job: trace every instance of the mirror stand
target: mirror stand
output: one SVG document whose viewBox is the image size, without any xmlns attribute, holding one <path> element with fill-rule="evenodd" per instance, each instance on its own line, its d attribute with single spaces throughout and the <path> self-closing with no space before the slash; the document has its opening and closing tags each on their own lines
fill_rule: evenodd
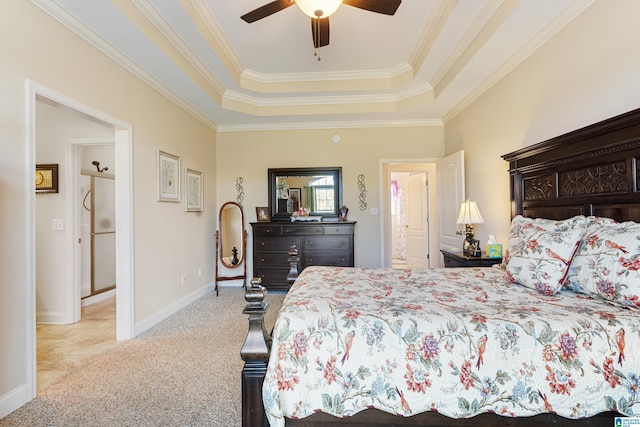
<svg viewBox="0 0 640 427">
<path fill-rule="evenodd" d="M 220 295 L 218 283 L 221 281 L 238 280 L 243 280 L 243 286 L 246 290 L 247 286 L 246 281 L 247 276 L 246 257 L 246 250 L 247 232 L 244 227 L 244 213 L 241 205 L 235 202 L 227 202 L 222 205 L 219 214 L 219 226 L 216 232 L 216 243 L 215 286 L 216 296 Z M 237 269 L 242 268 L 242 274 L 232 275 L 221 275 L 220 263 L 225 269 Z"/>
</svg>

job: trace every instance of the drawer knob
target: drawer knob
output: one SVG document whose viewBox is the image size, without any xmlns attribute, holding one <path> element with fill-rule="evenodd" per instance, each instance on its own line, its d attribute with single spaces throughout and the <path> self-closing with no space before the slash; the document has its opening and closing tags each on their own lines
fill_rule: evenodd
<svg viewBox="0 0 640 427">
<path fill-rule="evenodd" d="M 261 262 L 265 262 L 265 259 L 263 258 L 261 258 Z"/>
<path fill-rule="evenodd" d="M 313 258 L 309 258 L 309 261 L 312 262 L 313 262 Z"/>
<path fill-rule="evenodd" d="M 265 246 L 265 242 L 261 242 L 261 246 Z"/>
<path fill-rule="evenodd" d="M 313 245 L 313 241 L 310 241 L 309 244 L 310 246 Z"/>
</svg>

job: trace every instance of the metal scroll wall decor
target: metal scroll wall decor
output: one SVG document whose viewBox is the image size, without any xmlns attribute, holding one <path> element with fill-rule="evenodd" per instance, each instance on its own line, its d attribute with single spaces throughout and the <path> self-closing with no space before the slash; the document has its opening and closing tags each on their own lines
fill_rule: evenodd
<svg viewBox="0 0 640 427">
<path fill-rule="evenodd" d="M 243 178 L 239 176 L 236 180 L 236 185 L 235 183 L 237 194 L 236 200 L 238 204 L 242 205 L 243 203 L 244 195 L 243 182 Z"/>
<path fill-rule="evenodd" d="M 367 208 L 366 192 L 367 192 L 365 184 L 365 176 L 364 174 L 360 174 L 357 178 L 357 183 L 359 194 L 359 209 L 362 211 L 366 210 Z"/>
</svg>

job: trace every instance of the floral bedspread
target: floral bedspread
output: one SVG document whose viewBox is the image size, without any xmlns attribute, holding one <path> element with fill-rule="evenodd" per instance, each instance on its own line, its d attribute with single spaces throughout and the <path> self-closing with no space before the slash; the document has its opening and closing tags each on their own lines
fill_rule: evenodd
<svg viewBox="0 0 640 427">
<path fill-rule="evenodd" d="M 545 296 L 504 279 L 502 270 L 497 268 L 414 270 L 310 267 L 304 270 L 289 292 L 276 322 L 269 365 L 263 388 L 264 405 L 271 427 L 284 426 L 284 417 L 303 418 L 319 411 L 342 417 L 373 407 L 397 415 L 408 416 L 425 411 L 437 411 L 452 418 L 468 418 L 486 411 L 507 416 L 528 416 L 551 411 L 568 418 L 589 417 L 606 410 L 615 410 L 627 415 L 639 414 L 640 359 L 640 313 L 566 291 L 554 296 Z"/>
</svg>

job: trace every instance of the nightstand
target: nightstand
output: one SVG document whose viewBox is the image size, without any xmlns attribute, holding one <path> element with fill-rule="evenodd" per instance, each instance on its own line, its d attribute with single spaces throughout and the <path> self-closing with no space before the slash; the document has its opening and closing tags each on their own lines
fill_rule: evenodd
<svg viewBox="0 0 640 427">
<path fill-rule="evenodd" d="M 444 257 L 444 264 L 446 268 L 459 267 L 489 267 L 495 264 L 498 264 L 502 262 L 502 258 L 490 258 L 485 256 L 485 252 L 483 250 L 480 256 L 473 256 L 464 254 L 462 250 L 450 250 L 440 249 Z"/>
</svg>

